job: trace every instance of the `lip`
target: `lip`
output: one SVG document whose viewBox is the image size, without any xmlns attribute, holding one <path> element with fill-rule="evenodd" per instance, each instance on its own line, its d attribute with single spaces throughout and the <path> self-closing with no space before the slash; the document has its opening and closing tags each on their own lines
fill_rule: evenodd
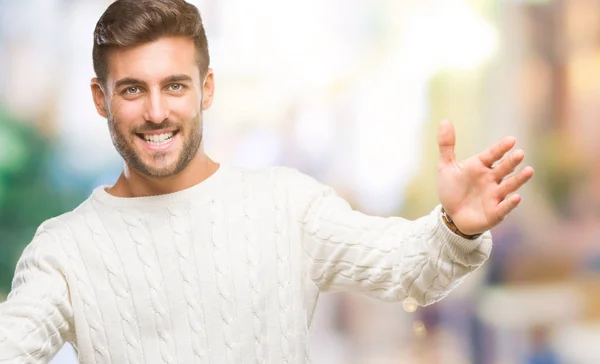
<svg viewBox="0 0 600 364">
<path fill-rule="evenodd" d="M 155 145 L 148 142 L 139 134 L 135 134 L 137 135 L 139 141 L 143 144 L 144 148 L 148 150 L 153 152 L 160 151 L 165 151 L 171 148 L 175 143 L 179 137 L 180 132 L 175 132 L 175 133 L 169 142 L 164 144 L 159 145 Z M 171 132 L 169 131 L 152 131 L 154 132 L 144 133 L 145 134 L 151 134 L 153 135 Z"/>
</svg>

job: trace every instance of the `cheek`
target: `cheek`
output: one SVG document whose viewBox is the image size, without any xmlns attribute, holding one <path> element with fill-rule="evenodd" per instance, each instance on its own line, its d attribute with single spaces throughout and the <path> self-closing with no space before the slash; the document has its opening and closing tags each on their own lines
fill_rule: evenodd
<svg viewBox="0 0 600 364">
<path fill-rule="evenodd" d="M 143 109 L 138 102 L 115 102 L 111 104 L 111 114 L 116 125 L 120 130 L 125 131 L 130 129 L 136 125 L 139 124 L 141 119 L 143 123 Z"/>
<path fill-rule="evenodd" d="M 188 122 L 186 121 L 192 120 L 198 117 L 200 109 L 200 105 L 195 98 L 191 97 L 186 97 L 182 98 L 179 98 L 171 101 L 170 106 L 171 115 L 173 115 L 173 119 Z"/>
<path fill-rule="evenodd" d="M 197 119 L 199 115 L 199 110 L 197 109 L 193 109 L 195 110 L 192 110 L 190 114 L 190 118 L 191 120 L 195 120 Z"/>
</svg>

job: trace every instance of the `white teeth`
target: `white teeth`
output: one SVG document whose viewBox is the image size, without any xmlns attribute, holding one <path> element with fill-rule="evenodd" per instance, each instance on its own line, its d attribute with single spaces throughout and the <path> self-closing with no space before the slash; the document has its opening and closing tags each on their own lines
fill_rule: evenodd
<svg viewBox="0 0 600 364">
<path fill-rule="evenodd" d="M 167 142 L 170 141 L 174 134 L 173 132 L 168 132 L 170 133 L 154 134 L 144 134 L 144 139 L 148 142 L 152 144 L 162 144 Z"/>
</svg>

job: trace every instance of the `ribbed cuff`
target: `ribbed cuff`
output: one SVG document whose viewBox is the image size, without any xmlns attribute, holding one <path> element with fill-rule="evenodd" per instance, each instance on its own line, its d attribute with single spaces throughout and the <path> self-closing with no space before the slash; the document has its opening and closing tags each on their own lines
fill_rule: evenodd
<svg viewBox="0 0 600 364">
<path fill-rule="evenodd" d="M 441 205 L 438 205 L 432 212 L 435 218 L 436 224 L 432 233 L 434 242 L 443 244 L 448 246 L 448 247 L 455 256 L 459 257 L 467 255 L 475 250 L 480 246 L 484 239 L 492 237 L 488 230 L 479 237 L 475 239 L 467 239 L 460 236 L 451 231 L 446 225 L 443 220 L 441 210 Z"/>
</svg>

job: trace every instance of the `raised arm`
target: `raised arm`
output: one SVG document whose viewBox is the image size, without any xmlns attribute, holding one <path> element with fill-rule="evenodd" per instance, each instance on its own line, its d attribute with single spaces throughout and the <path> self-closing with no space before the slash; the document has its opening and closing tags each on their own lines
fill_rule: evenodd
<svg viewBox="0 0 600 364">
<path fill-rule="evenodd" d="M 439 124 L 438 137 L 439 159 L 437 179 L 437 192 L 440 203 L 430 214 L 414 221 L 398 218 L 384 218 L 368 216 L 351 209 L 349 205 L 329 188 L 300 173 L 286 170 L 287 178 L 290 183 L 290 196 L 303 232 L 303 246 L 307 261 L 307 273 L 321 290 L 342 289 L 357 290 L 381 299 L 397 300 L 410 295 L 423 305 L 437 301 L 446 295 L 469 273 L 481 266 L 490 254 L 492 244 L 489 230 L 501 222 L 521 201 L 520 194 L 514 193 L 534 175 L 530 166 L 513 173 L 524 159 L 524 152 L 518 149 L 504 157 L 515 145 L 515 138 L 507 137 L 478 154 L 463 161 L 457 160 L 454 152 L 456 139 L 453 124 L 447 120 Z"/>
<path fill-rule="evenodd" d="M 396 301 L 410 296 L 422 305 L 430 304 L 444 297 L 469 273 L 481 266 L 488 257 L 492 246 L 491 235 L 488 231 L 475 240 L 466 239 L 451 232 L 442 219 L 439 206 L 426 216 L 416 220 L 409 220 L 398 217 L 385 218 L 369 216 L 354 210 L 330 188 L 319 183 L 310 177 L 293 170 L 285 170 L 287 180 L 293 182 L 289 185 L 292 204 L 302 231 L 302 246 L 304 253 L 306 273 L 321 291 L 343 290 L 359 292 L 381 300 Z"/>
</svg>

